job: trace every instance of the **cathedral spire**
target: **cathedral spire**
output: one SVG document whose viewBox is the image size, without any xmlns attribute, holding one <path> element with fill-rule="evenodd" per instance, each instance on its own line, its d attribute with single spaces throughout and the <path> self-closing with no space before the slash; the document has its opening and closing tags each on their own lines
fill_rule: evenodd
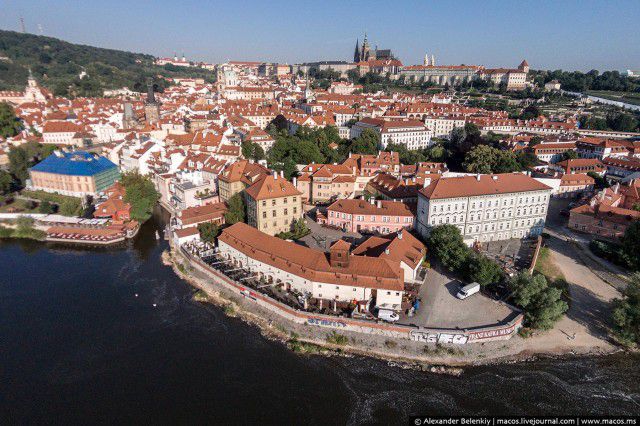
<svg viewBox="0 0 640 426">
<path fill-rule="evenodd" d="M 359 39 L 357 39 L 354 55 L 354 62 L 359 62 L 360 60 L 360 52 L 359 43 Z"/>
</svg>

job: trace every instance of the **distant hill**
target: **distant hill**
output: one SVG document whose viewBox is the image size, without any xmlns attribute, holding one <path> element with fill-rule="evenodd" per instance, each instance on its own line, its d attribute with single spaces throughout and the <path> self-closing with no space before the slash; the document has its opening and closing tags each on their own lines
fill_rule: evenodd
<svg viewBox="0 0 640 426">
<path fill-rule="evenodd" d="M 21 90 L 25 88 L 29 66 L 40 84 L 50 89 L 56 96 L 101 96 L 104 89 L 114 89 L 126 86 L 133 90 L 144 91 L 146 78 L 153 78 L 157 90 L 161 91 L 168 84 L 158 76 L 173 77 L 201 77 L 211 82 L 215 77 L 212 71 L 196 68 L 183 68 L 170 65 L 161 67 L 153 64 L 154 56 L 76 44 L 50 37 L 0 30 L 0 90 Z M 80 75 L 83 71 L 87 74 L 81 80 Z"/>
</svg>

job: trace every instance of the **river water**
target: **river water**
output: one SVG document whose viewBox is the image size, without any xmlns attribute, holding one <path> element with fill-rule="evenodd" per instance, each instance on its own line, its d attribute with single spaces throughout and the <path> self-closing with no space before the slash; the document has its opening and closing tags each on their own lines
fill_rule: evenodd
<svg viewBox="0 0 640 426">
<path fill-rule="evenodd" d="M 191 302 L 192 288 L 161 263 L 160 254 L 168 245 L 155 239 L 156 219 L 146 223 L 136 241 L 120 248 L 83 250 L 28 241 L 0 241 L 0 424 L 77 424 L 98 423 L 121 424 L 191 423 L 334 424 L 406 424 L 407 416 L 425 414 L 640 414 L 640 356 L 618 355 L 600 358 L 538 361 L 524 364 L 469 368 L 459 377 L 404 370 L 374 359 L 358 358 L 300 356 L 287 350 L 282 344 L 264 339 L 256 328 L 224 315 L 220 309 Z"/>
</svg>

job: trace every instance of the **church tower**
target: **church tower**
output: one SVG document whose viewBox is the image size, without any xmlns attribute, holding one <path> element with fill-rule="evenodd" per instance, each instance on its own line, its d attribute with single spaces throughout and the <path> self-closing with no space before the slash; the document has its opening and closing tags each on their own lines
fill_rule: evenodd
<svg viewBox="0 0 640 426">
<path fill-rule="evenodd" d="M 160 105 L 158 101 L 156 101 L 152 82 L 149 80 L 147 83 L 147 97 L 144 108 L 145 112 L 145 116 L 147 124 L 157 123 L 160 119 Z"/>
<path fill-rule="evenodd" d="M 424 66 L 428 66 L 430 65 L 429 60 L 429 56 L 427 52 L 424 57 L 423 64 Z"/>
<path fill-rule="evenodd" d="M 355 47 L 354 58 L 353 60 L 355 63 L 360 62 L 360 54 L 359 39 L 357 39 L 356 45 Z"/>
<path fill-rule="evenodd" d="M 370 47 L 368 42 L 366 32 L 365 34 L 362 47 L 361 56 L 361 61 L 368 61 L 370 58 Z"/>
</svg>

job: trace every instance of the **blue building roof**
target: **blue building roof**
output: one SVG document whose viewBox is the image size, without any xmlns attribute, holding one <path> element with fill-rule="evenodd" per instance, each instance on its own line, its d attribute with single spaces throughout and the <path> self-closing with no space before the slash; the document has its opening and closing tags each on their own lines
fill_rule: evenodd
<svg viewBox="0 0 640 426">
<path fill-rule="evenodd" d="M 85 176 L 92 176 L 113 168 L 118 167 L 108 159 L 102 156 L 98 156 L 84 151 L 77 151 L 73 152 L 55 152 L 29 170 L 40 172 L 68 175 Z"/>
</svg>

